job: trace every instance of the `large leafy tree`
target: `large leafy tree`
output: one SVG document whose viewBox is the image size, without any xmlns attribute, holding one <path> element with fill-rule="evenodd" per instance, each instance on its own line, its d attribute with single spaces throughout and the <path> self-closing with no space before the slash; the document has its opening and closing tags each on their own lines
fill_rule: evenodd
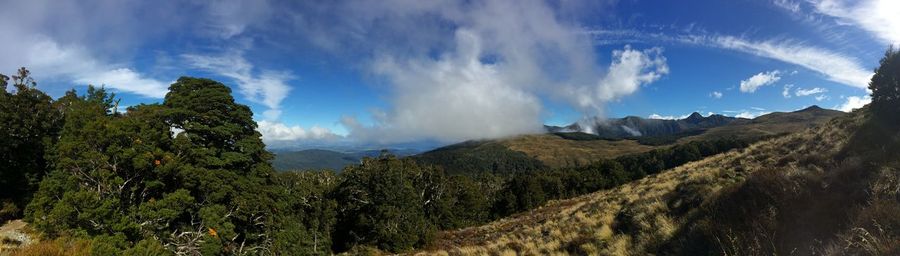
<svg viewBox="0 0 900 256">
<path fill-rule="evenodd" d="M 58 142 L 50 154 L 54 164 L 53 172 L 41 183 L 39 192 L 28 207 L 27 216 L 36 227 L 52 236 L 64 233 L 94 236 L 114 235 L 115 245 L 139 244 L 143 240 L 160 240 L 165 247 L 174 252 L 204 254 L 260 252 L 270 251 L 277 208 L 273 176 L 274 172 L 268 162 L 271 156 L 265 149 L 248 107 L 235 102 L 228 87 L 212 80 L 183 77 L 171 86 L 163 104 L 135 106 L 122 115 L 112 111 L 114 96 L 101 89 L 89 88 L 85 96 L 77 96 L 73 91 L 60 100 L 60 108 L 65 108 L 65 123 Z"/>
<path fill-rule="evenodd" d="M 900 51 L 891 47 L 886 52 L 884 57 L 880 61 L 880 66 L 876 69 L 868 88 L 872 91 L 872 107 L 876 114 L 891 120 L 897 120 L 900 112 Z"/>
<path fill-rule="evenodd" d="M 12 78 L 13 92 L 9 92 L 7 86 L 10 77 L 0 74 L 0 189 L 0 221 L 6 218 L 16 217 L 20 216 L 20 211 L 30 199 L 47 170 L 48 164 L 44 156 L 47 149 L 55 142 L 60 126 L 60 113 L 54 106 L 52 98 L 36 88 L 36 83 L 30 76 L 30 72 L 22 67 Z"/>
</svg>

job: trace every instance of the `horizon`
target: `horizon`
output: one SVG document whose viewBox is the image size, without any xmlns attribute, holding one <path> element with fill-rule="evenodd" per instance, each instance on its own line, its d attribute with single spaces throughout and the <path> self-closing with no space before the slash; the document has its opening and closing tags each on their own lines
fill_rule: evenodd
<svg viewBox="0 0 900 256">
<path fill-rule="evenodd" d="M 540 132 L 543 125 L 564 126 L 586 118 L 634 116 L 657 119 L 681 119 L 693 113 L 751 118 L 773 112 L 790 112 L 814 106 L 848 112 L 869 102 L 867 83 L 887 47 L 900 42 L 900 17 L 889 12 L 900 8 L 900 1 L 775 0 L 771 1 L 705 1 L 688 4 L 671 2 L 577 1 L 552 2 L 536 1 L 444 1 L 423 3 L 414 1 L 346 1 L 319 3 L 292 3 L 273 1 L 244 1 L 208 4 L 203 3 L 81 2 L 60 3 L 45 1 L 11 3 L 0 12 L 0 30 L 7 44 L 0 73 L 10 74 L 23 65 L 32 71 L 39 88 L 55 98 L 72 88 L 82 92 L 89 83 L 115 91 L 123 107 L 161 102 L 169 85 L 180 76 L 207 77 L 229 85 L 239 103 L 249 105 L 269 148 L 306 147 L 326 148 L 347 145 L 383 145 L 450 144 L 467 140 L 496 138 Z"/>
</svg>

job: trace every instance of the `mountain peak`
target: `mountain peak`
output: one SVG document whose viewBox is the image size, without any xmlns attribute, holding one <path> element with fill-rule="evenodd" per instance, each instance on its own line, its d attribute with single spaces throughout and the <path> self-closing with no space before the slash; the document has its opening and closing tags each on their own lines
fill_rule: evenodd
<svg viewBox="0 0 900 256">
<path fill-rule="evenodd" d="M 686 120 L 690 120 L 688 121 L 695 120 L 700 120 L 704 117 L 699 113 L 697 112 L 693 112 L 691 115 L 686 118 Z"/>
<path fill-rule="evenodd" d="M 811 106 L 798 111 L 797 112 L 814 111 L 824 110 L 822 108 L 816 105 L 813 105 Z"/>
</svg>

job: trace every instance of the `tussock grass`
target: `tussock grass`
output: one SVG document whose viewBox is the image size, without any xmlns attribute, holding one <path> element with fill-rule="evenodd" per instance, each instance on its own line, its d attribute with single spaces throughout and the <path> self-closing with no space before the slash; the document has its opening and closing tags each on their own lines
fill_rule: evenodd
<svg viewBox="0 0 900 256">
<path fill-rule="evenodd" d="M 835 119 L 820 127 L 809 128 L 797 133 L 760 142 L 744 149 L 734 150 L 680 166 L 618 187 L 564 200 L 551 201 L 542 207 L 481 226 L 443 232 L 431 249 L 416 254 L 484 255 L 517 253 L 521 255 L 551 254 L 558 255 L 635 255 L 654 254 L 666 249 L 669 243 L 682 234 L 686 225 L 692 222 L 706 205 L 719 199 L 722 191 L 739 185 L 756 172 L 777 167 L 789 176 L 822 171 L 808 166 L 820 166 L 839 153 L 851 136 L 851 131 L 862 122 L 858 114 Z M 898 193 L 897 181 L 887 180 L 877 186 L 879 193 Z M 513 150 L 524 150 L 532 144 L 521 144 Z M 855 236 L 848 235 L 847 241 L 865 236 L 861 233 Z"/>
</svg>

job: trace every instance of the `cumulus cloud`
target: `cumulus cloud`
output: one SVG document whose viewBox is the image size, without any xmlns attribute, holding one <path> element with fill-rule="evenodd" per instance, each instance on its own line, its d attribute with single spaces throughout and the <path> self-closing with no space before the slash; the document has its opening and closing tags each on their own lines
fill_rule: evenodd
<svg viewBox="0 0 900 256">
<path fill-rule="evenodd" d="M 865 96 L 851 96 L 846 98 L 846 102 L 842 104 L 835 107 L 834 109 L 839 110 L 845 112 L 851 112 L 852 110 L 860 108 L 870 103 L 871 101 L 871 97 L 867 95 Z"/>
<path fill-rule="evenodd" d="M 262 135 L 262 139 L 267 143 L 272 143 L 288 141 L 307 140 L 321 140 L 336 139 L 341 136 L 335 134 L 328 129 L 316 125 L 308 129 L 305 129 L 299 126 L 289 126 L 283 123 L 274 121 L 264 121 L 258 122 L 258 130 Z"/>
<path fill-rule="evenodd" d="M 190 66 L 226 77 L 233 79 L 237 84 L 240 93 L 247 99 L 253 102 L 261 104 L 269 108 L 263 114 L 264 118 L 268 120 L 274 120 L 278 119 L 281 113 L 281 103 L 290 91 L 291 87 L 286 82 L 294 77 L 288 72 L 281 72 L 269 70 L 263 70 L 254 75 L 254 66 L 245 59 L 240 51 L 231 51 L 219 56 L 213 56 L 190 54 L 183 54 L 182 58 L 188 62 Z"/>
<path fill-rule="evenodd" d="M 343 13 L 333 23 L 319 24 L 305 17 L 298 17 L 302 30 L 315 35 L 314 43 L 326 49 L 350 50 L 373 58 L 362 67 L 389 86 L 388 108 L 373 111 L 371 124 L 364 124 L 354 117 L 343 117 L 342 124 L 350 131 L 348 136 L 365 141 L 392 143 L 426 139 L 447 142 L 483 138 L 494 138 L 542 131 L 543 98 L 551 98 L 569 103 L 587 116 L 602 115 L 605 103 L 636 92 L 642 86 L 660 79 L 669 72 L 662 48 L 634 49 L 629 46 L 612 52 L 608 68 L 598 64 L 591 39 L 580 32 L 580 26 L 567 19 L 561 20 L 560 15 L 577 9 L 562 8 L 538 1 L 479 1 L 457 2 L 385 1 L 356 1 L 351 5 L 326 6 L 328 13 Z"/>
<path fill-rule="evenodd" d="M 824 93 L 828 91 L 829 90 L 822 88 L 816 87 L 814 88 L 808 89 L 798 88 L 795 93 L 795 95 L 800 97 L 805 96 Z"/>
<path fill-rule="evenodd" d="M 791 98 L 790 89 L 795 86 L 792 84 L 785 84 L 783 88 L 782 94 L 784 98 Z"/>
<path fill-rule="evenodd" d="M 889 44 L 893 44 L 900 43 L 900 15 L 897 13 L 900 8 L 900 1 L 892 0 L 873 0 L 857 1 L 835 0 L 809 0 L 817 12 L 829 16 L 833 17 L 843 22 L 853 24 L 867 31 L 883 42 Z"/>
<path fill-rule="evenodd" d="M 717 99 L 721 99 L 723 97 L 723 93 L 722 93 L 718 91 L 714 91 L 710 93 L 710 97 Z"/>
<path fill-rule="evenodd" d="M 740 82 L 740 91 L 746 93 L 752 93 L 756 91 L 760 87 L 772 84 L 780 80 L 780 71 L 774 70 L 775 71 L 763 72 L 759 73 L 747 79 Z"/>
</svg>

